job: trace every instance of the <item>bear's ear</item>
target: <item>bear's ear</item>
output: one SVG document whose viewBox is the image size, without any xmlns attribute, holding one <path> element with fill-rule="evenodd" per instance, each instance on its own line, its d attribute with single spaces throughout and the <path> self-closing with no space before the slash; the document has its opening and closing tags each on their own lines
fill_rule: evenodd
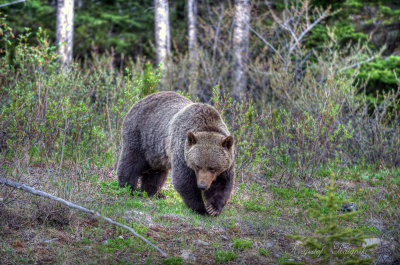
<svg viewBox="0 0 400 265">
<path fill-rule="evenodd" d="M 222 145 L 223 147 L 228 149 L 229 151 L 232 147 L 234 142 L 234 140 L 233 136 L 229 136 L 227 137 L 222 141 Z"/>
<path fill-rule="evenodd" d="M 190 130 L 187 134 L 187 142 L 189 146 L 191 146 L 197 143 L 197 140 L 195 134 L 191 131 Z"/>
</svg>

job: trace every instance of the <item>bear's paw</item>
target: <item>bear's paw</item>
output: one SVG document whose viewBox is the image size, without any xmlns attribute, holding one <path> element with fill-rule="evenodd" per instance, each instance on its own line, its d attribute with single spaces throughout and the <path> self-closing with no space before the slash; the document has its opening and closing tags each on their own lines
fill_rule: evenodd
<svg viewBox="0 0 400 265">
<path fill-rule="evenodd" d="M 210 203 L 208 203 L 206 207 L 206 210 L 209 215 L 214 216 L 218 216 L 221 212 L 222 208 L 220 209 L 218 209 Z"/>
</svg>

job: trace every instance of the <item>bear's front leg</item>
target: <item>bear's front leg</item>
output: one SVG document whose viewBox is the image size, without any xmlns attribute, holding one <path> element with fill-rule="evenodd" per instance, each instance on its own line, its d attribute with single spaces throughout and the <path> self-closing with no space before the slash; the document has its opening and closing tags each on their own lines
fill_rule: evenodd
<svg viewBox="0 0 400 265">
<path fill-rule="evenodd" d="M 190 208 L 198 213 L 203 215 L 207 214 L 200 189 L 197 188 L 197 185 L 195 173 L 192 170 L 182 163 L 177 162 L 173 164 L 172 171 L 173 184 L 175 188 L 181 196 L 185 204 Z"/>
<path fill-rule="evenodd" d="M 208 214 L 214 216 L 218 216 L 221 212 L 226 203 L 230 196 L 233 187 L 234 179 L 234 170 L 233 165 L 232 167 L 218 176 L 216 180 L 212 183 L 211 187 L 206 191 L 204 193 L 206 201 L 206 210 Z"/>
</svg>

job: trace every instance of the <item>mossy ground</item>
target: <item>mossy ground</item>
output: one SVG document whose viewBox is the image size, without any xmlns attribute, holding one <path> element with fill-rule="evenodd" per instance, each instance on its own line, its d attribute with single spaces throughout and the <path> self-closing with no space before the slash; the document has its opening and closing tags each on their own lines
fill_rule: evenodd
<svg viewBox="0 0 400 265">
<path fill-rule="evenodd" d="M 309 260 L 294 251 L 295 242 L 285 236 L 295 231 L 302 234 L 310 234 L 315 228 L 315 223 L 308 219 L 305 213 L 308 207 L 316 207 L 315 194 L 324 191 L 331 175 L 335 175 L 339 198 L 355 201 L 360 211 L 359 220 L 355 225 L 360 228 L 371 238 L 381 237 L 388 244 L 384 246 L 392 249 L 398 246 L 399 234 L 396 230 L 399 214 L 400 189 L 399 184 L 400 170 L 392 169 L 351 168 L 321 171 L 315 177 L 312 185 L 291 188 L 280 185 L 279 180 L 272 177 L 263 181 L 237 181 L 230 200 L 219 217 L 200 216 L 188 209 L 172 186 L 169 179 L 162 192 L 167 198 L 158 200 L 139 193 L 131 195 L 128 189 L 118 187 L 114 172 L 106 169 L 84 168 L 70 165 L 59 171 L 57 166 L 38 164 L 30 167 L 18 181 L 100 212 L 104 215 L 128 225 L 163 249 L 169 255 L 170 259 L 162 259 L 161 255 L 125 230 L 113 226 L 88 215 L 67 209 L 46 199 L 39 199 L 23 192 L 0 186 L 0 193 L 4 204 L 0 209 L 0 251 L 2 264 L 188 264 L 277 264 L 292 260 Z M 11 169 L 11 162 L 3 161 L 3 174 Z M 382 250 L 378 247 L 376 257 L 380 255 Z"/>
</svg>

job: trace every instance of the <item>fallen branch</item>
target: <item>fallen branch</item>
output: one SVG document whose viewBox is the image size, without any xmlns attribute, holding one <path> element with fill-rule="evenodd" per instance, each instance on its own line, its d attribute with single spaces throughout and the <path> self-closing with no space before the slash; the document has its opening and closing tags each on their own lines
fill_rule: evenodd
<svg viewBox="0 0 400 265">
<path fill-rule="evenodd" d="M 28 192 L 37 196 L 40 196 L 54 200 L 63 204 L 71 208 L 74 208 L 93 215 L 99 217 L 107 222 L 126 229 L 149 245 L 155 249 L 165 257 L 168 255 L 159 248 L 133 230 L 132 228 L 122 224 L 102 215 L 99 213 L 81 206 L 52 195 L 33 188 L 29 186 L 0 177 L 0 184 L 2 184 Z"/>
<path fill-rule="evenodd" d="M 1 4 L 0 7 L 3 7 L 19 3 L 27 1 L 25 0 L 16 0 L 18 1 L 14 1 L 9 3 Z"/>
</svg>

